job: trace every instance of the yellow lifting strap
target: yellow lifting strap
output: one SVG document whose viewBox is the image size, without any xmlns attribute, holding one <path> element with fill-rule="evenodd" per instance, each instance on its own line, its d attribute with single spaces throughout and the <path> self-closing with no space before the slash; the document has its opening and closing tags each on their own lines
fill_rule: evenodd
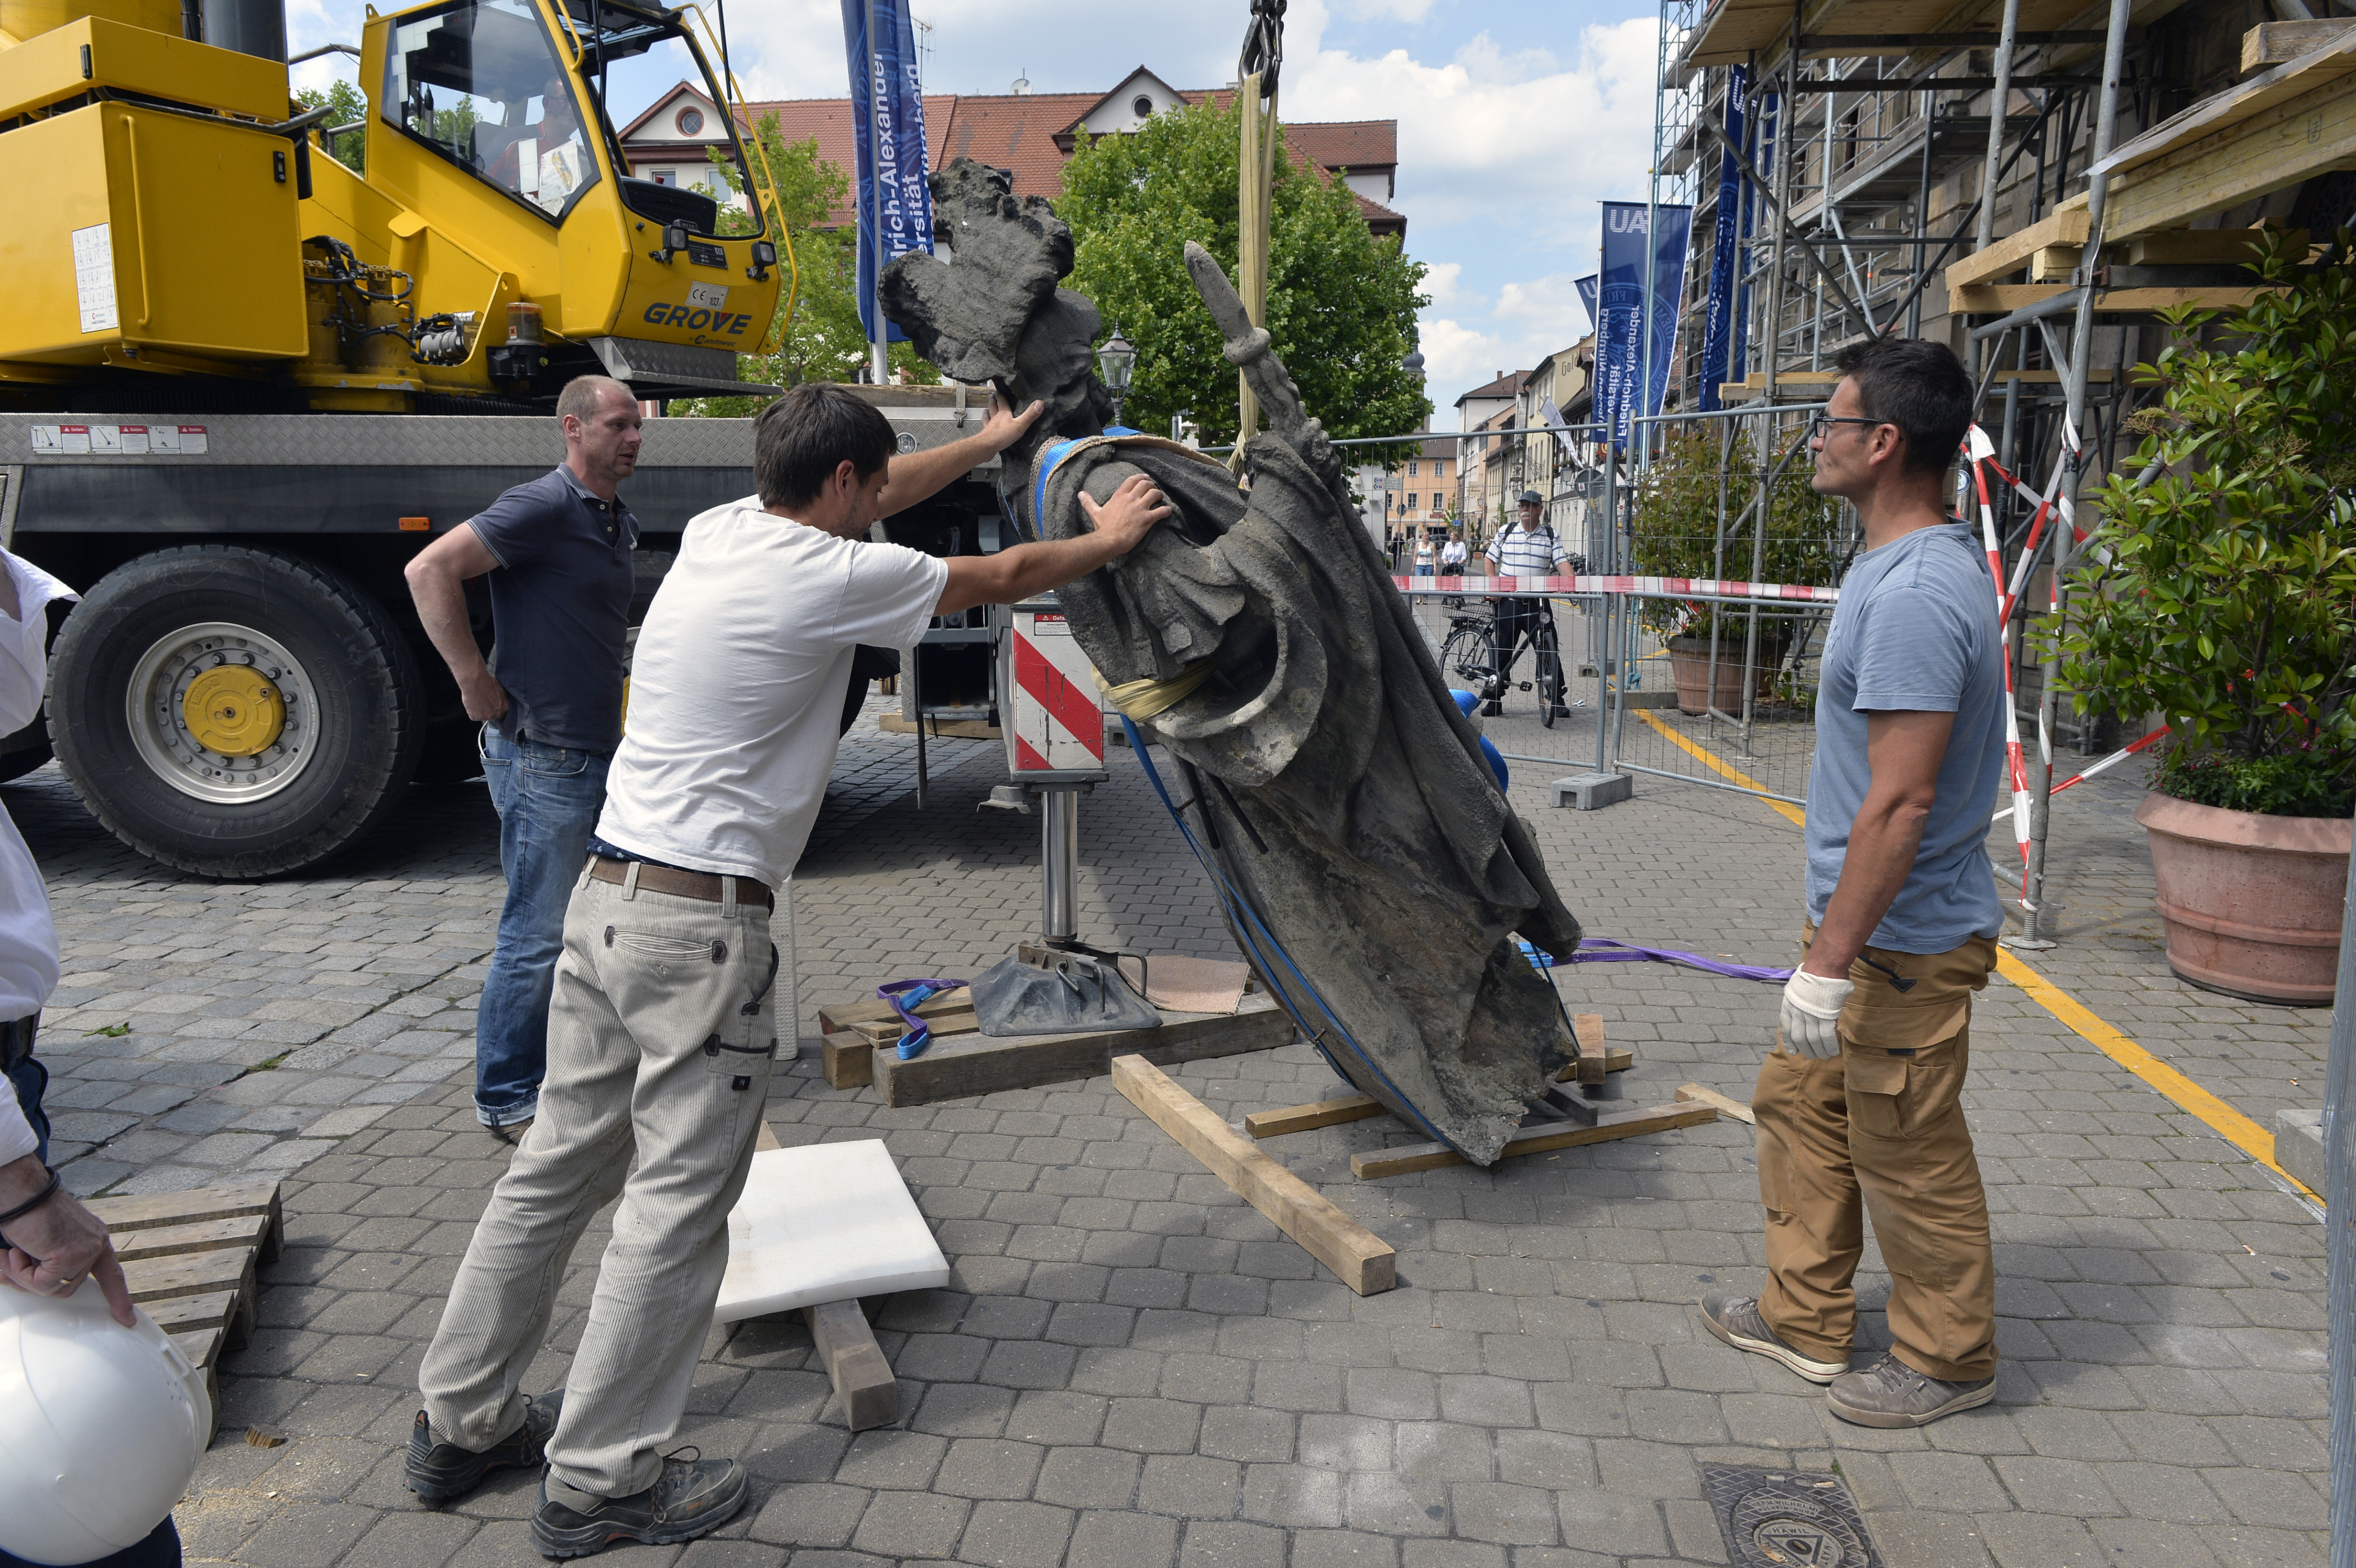
<svg viewBox="0 0 2356 1568">
<path fill-rule="evenodd" d="M 1277 102 L 1272 82 L 1263 99 L 1263 74 L 1254 71 L 1244 78 L 1237 92 L 1242 113 L 1239 165 L 1238 293 L 1252 325 L 1266 326 L 1274 147 L 1278 138 Z M 1248 379 L 1238 371 L 1239 413 L 1237 442 L 1229 464 L 1241 473 L 1244 443 L 1258 430 L 1259 408 Z"/>
<path fill-rule="evenodd" d="M 1133 721 L 1143 722 L 1169 709 L 1198 689 L 1215 671 L 1208 658 L 1191 662 L 1180 675 L 1168 680 L 1141 679 L 1110 687 L 1099 672 L 1096 677 L 1098 688 L 1119 711 Z"/>
</svg>

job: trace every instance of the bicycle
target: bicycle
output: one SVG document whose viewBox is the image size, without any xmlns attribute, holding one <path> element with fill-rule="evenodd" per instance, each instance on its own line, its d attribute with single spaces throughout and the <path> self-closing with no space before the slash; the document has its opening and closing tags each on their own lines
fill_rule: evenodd
<svg viewBox="0 0 2356 1568">
<path fill-rule="evenodd" d="M 1526 648 L 1537 656 L 1536 680 L 1513 683 L 1522 691 L 1539 691 L 1541 724 L 1550 729 L 1558 717 L 1568 716 L 1567 687 L 1551 607 L 1542 600 L 1511 650 L 1511 658 L 1499 663 L 1494 616 L 1461 614 L 1450 616 L 1450 630 L 1442 646 L 1440 661 L 1443 676 L 1452 673 L 1467 680 L 1491 713 L 1501 713 L 1505 683 L 1499 679 L 1499 670 L 1510 668 Z"/>
</svg>

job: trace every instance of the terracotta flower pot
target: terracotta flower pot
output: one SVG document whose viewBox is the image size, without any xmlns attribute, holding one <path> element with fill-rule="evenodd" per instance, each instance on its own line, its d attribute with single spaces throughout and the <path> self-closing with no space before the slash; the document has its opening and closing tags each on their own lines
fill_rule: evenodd
<svg viewBox="0 0 2356 1568">
<path fill-rule="evenodd" d="M 2195 986 L 2254 1000 L 2300 1006 L 2329 1005 L 2333 998 L 2351 843 L 2349 819 L 2270 816 L 2220 809 L 2150 793 L 2135 815 L 2147 831 L 2171 971 Z"/>
<path fill-rule="evenodd" d="M 1677 637 L 1666 643 L 1680 712 L 1698 716 L 1713 706 L 1722 712 L 1740 716 L 1742 701 L 1743 634 L 1721 635 L 1714 673 L 1710 664 L 1710 641 L 1706 637 Z M 1783 640 L 1762 635 L 1757 650 L 1756 697 L 1771 695 L 1772 679 L 1783 651 Z"/>
</svg>

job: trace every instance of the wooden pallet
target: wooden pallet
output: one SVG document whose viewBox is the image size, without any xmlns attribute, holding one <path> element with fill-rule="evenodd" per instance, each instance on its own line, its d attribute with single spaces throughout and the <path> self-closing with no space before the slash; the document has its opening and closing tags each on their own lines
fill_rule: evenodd
<svg viewBox="0 0 2356 1568">
<path fill-rule="evenodd" d="M 133 1297 L 204 1373 L 218 1421 L 218 1362 L 223 1352 L 244 1345 L 257 1322 L 258 1267 L 277 1259 L 283 1247 L 284 1227 L 278 1179 L 261 1178 L 219 1187 L 154 1195 L 90 1200 L 86 1207 L 109 1228 Z"/>
<path fill-rule="evenodd" d="M 1724 1110 L 1750 1121 L 1749 1109 L 1715 1092 L 1690 1083 L 1678 1090 L 1676 1104 L 1646 1109 L 1598 1115 L 1592 1107 L 1581 1114 L 1596 1116 L 1591 1124 L 1571 1121 L 1529 1125 L 1502 1147 L 1501 1159 L 1710 1123 Z M 1387 1108 L 1369 1095 L 1355 1094 L 1316 1103 L 1246 1115 L 1243 1127 L 1254 1138 L 1264 1138 L 1388 1115 Z M 1579 1014 L 1572 1020 L 1576 1056 L 1558 1072 L 1556 1081 L 1591 1088 L 1602 1085 L 1608 1073 L 1624 1071 L 1633 1063 L 1633 1051 L 1607 1046 L 1601 1015 Z M 1469 1163 L 1445 1143 L 1431 1142 L 1363 1152 L 1352 1156 L 1353 1177 L 1364 1180 Z"/>
</svg>

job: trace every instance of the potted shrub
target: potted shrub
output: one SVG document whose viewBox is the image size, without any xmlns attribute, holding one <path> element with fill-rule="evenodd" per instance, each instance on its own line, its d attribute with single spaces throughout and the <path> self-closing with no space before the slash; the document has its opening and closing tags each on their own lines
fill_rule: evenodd
<svg viewBox="0 0 2356 1568">
<path fill-rule="evenodd" d="M 2134 462 L 2120 464 L 2095 497 L 2101 519 L 2072 578 L 2074 594 L 2057 643 L 2077 709 L 2163 715 L 2174 732 L 2136 819 L 2147 828 L 2171 970 L 2201 987 L 2268 1002 L 2322 1006 L 2332 999 L 2356 791 L 2356 261 L 2345 229 L 2315 266 L 2273 240 L 2253 270 L 2278 289 L 2237 310 L 2169 312 L 2178 342 L 2136 373 L 2159 394 L 2129 421 L 2144 435 Z M 2150 485 L 2134 483 L 2155 462 L 2163 466 Z"/>
<path fill-rule="evenodd" d="M 1636 472 L 1631 530 L 1632 571 L 1638 575 L 1752 581 L 1754 539 L 1744 516 L 1759 488 L 1761 464 L 1748 432 L 1729 435 L 1726 421 L 1714 421 L 1665 432 L 1645 466 Z M 1742 671 L 1751 621 L 1749 606 L 1655 598 L 1639 601 L 1638 624 L 1664 640 L 1682 713 L 1738 712 L 1742 705 Z M 1807 481 L 1812 463 L 1804 450 L 1782 465 L 1771 492 L 1761 581 L 1830 582 L 1842 518 L 1839 502 L 1815 495 Z M 1771 696 L 1777 669 L 1790 647 L 1793 620 L 1762 615 L 1759 623 L 1753 696 Z M 1721 573 L 1718 541 L 1720 494 L 1728 524 Z"/>
</svg>

